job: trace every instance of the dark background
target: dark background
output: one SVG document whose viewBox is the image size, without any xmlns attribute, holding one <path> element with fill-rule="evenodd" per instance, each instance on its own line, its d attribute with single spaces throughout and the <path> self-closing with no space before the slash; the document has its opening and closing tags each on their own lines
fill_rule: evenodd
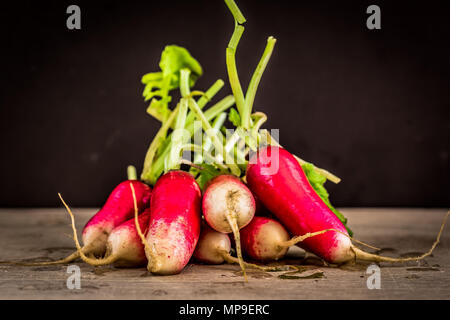
<svg viewBox="0 0 450 320">
<path fill-rule="evenodd" d="M 238 71 L 245 88 L 264 48 L 267 36 L 274 35 L 279 41 L 260 86 L 254 107 L 270 116 L 265 128 L 281 128 L 280 142 L 291 151 L 341 177 L 343 181 L 338 185 L 327 182 L 332 202 L 339 206 L 449 206 L 449 141 L 450 29 L 448 1 L 430 1 L 418 3 L 410 1 L 242 1 L 237 2 L 248 20 L 237 54 Z M 140 77 L 146 72 L 157 71 L 161 51 L 166 44 L 184 45 L 203 66 L 205 74 L 197 83 L 197 88 L 205 89 L 219 77 L 226 80 L 225 49 L 233 30 L 233 19 L 222 0 L 202 1 L 23 1 L 1 5 L 0 142 L 2 148 L 0 182 L 0 206 L 59 206 L 56 193 L 60 191 L 73 206 L 100 206 L 114 186 L 126 177 L 126 165 L 133 164 L 141 168 L 147 147 L 160 124 L 145 113 L 146 105 L 141 96 Z M 378 4 L 381 8 L 382 30 L 367 30 L 366 25 L 366 9 L 369 4 Z M 67 30 L 66 25 L 66 7 L 77 3 L 81 8 L 81 30 Z M 220 98 L 231 92 L 228 85 L 216 96 Z"/>
</svg>

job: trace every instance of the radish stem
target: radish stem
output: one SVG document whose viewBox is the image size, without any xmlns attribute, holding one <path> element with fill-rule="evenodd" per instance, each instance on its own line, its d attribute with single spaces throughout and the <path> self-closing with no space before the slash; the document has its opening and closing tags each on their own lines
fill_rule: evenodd
<svg viewBox="0 0 450 320">
<path fill-rule="evenodd" d="M 223 146 L 217 135 L 214 135 L 212 132 L 213 130 L 209 122 L 194 100 L 189 98 L 189 106 L 191 109 L 202 123 L 204 130 L 211 140 L 214 146 L 216 152 L 217 152 L 225 159 L 224 155 Z M 240 176 L 241 171 L 237 165 L 233 162 L 228 165 L 232 173 L 237 176 Z"/>
<path fill-rule="evenodd" d="M 246 20 L 242 13 L 236 4 L 234 0 L 225 0 L 225 2 L 232 14 L 235 20 L 240 24 L 242 24 L 246 22 Z"/>
<path fill-rule="evenodd" d="M 137 175 L 136 168 L 134 166 L 130 165 L 127 168 L 127 174 L 128 180 L 137 180 Z"/>
<path fill-rule="evenodd" d="M 244 114 L 249 117 L 252 109 L 256 93 L 261 79 L 267 65 L 269 61 L 275 45 L 276 39 L 271 36 L 267 39 L 267 44 L 262 56 L 255 70 L 248 86 L 245 98 L 245 110 Z"/>
<path fill-rule="evenodd" d="M 236 22 L 234 31 L 232 37 L 226 50 L 226 63 L 229 79 L 230 85 L 234 96 L 236 100 L 236 105 L 238 110 L 241 117 L 241 124 L 244 128 L 248 129 L 250 125 L 250 119 L 249 114 L 244 114 L 245 110 L 245 100 L 244 96 L 238 75 L 237 70 L 235 57 L 236 49 L 243 32 L 244 32 L 244 27 L 240 25 Z"/>
<path fill-rule="evenodd" d="M 229 95 L 221 100 L 204 112 L 204 115 L 207 120 L 210 121 L 219 114 L 223 112 L 229 108 L 233 105 L 235 101 L 233 96 Z M 164 161 L 167 157 L 170 151 L 172 145 L 170 141 L 162 152 L 154 162 L 151 169 L 153 177 L 159 177 L 164 170 Z M 187 117 L 186 122 L 186 130 L 190 132 L 191 137 L 195 132 L 194 123 L 195 113 L 190 111 Z M 192 116 L 192 120 L 188 120 L 190 116 Z M 199 99 L 199 103 L 203 98 L 203 97 Z M 188 141 L 183 141 L 186 143 Z"/>
<path fill-rule="evenodd" d="M 181 147 L 185 138 L 184 136 L 185 130 L 184 128 L 185 126 L 186 117 L 188 109 L 187 98 L 181 98 L 178 113 L 176 119 L 175 127 L 171 139 L 172 145 L 168 159 L 167 166 L 164 171 L 167 171 L 173 169 L 179 169 L 180 165 L 180 161 L 182 157 Z"/>
<path fill-rule="evenodd" d="M 217 133 L 218 132 L 224 123 L 227 117 L 227 115 L 225 112 L 221 112 L 215 119 L 212 125 L 213 131 L 214 129 Z M 205 141 L 203 145 L 203 149 L 207 152 L 210 152 L 212 148 L 212 144 L 211 139 L 207 136 L 206 135 Z M 201 153 L 197 153 L 194 159 L 194 163 L 201 163 L 203 160 Z"/>
</svg>

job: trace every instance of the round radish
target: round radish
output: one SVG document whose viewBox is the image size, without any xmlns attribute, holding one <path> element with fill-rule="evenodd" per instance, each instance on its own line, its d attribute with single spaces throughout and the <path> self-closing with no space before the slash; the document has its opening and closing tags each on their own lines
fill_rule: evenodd
<svg viewBox="0 0 450 320">
<path fill-rule="evenodd" d="M 243 182 L 237 177 L 230 175 L 220 175 L 211 180 L 204 193 L 202 204 L 203 214 L 208 225 L 218 232 L 227 233 L 233 232 L 235 239 L 237 255 L 245 278 L 245 266 L 243 262 L 240 241 L 239 229 L 244 227 L 253 219 L 255 212 L 255 201 L 251 192 Z"/>
<path fill-rule="evenodd" d="M 289 234 L 283 226 L 276 220 L 266 217 L 254 217 L 248 225 L 240 231 L 243 252 L 252 259 L 262 261 L 278 260 L 283 258 L 286 254 L 290 246 L 292 246 L 308 238 L 319 235 L 332 230 L 325 230 L 291 238 Z"/>
<path fill-rule="evenodd" d="M 216 231 L 205 224 L 203 224 L 202 229 L 198 243 L 193 255 L 196 260 L 208 264 L 221 264 L 225 262 L 232 264 L 241 262 L 236 258 L 230 254 L 231 246 L 231 242 L 228 234 Z M 242 262 L 247 267 L 256 268 L 264 271 L 277 270 L 277 267 L 260 266 L 252 263 Z"/>
<path fill-rule="evenodd" d="M 198 261 L 209 264 L 223 264 L 226 260 L 225 255 L 229 255 L 231 248 L 231 243 L 228 234 L 223 233 L 215 231 L 205 224 L 203 224 L 199 240 L 193 255 Z"/>
</svg>

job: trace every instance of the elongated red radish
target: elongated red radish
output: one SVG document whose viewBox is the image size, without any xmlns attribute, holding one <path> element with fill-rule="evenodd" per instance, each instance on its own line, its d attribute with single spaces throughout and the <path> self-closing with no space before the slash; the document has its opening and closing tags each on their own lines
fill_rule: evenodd
<svg viewBox="0 0 450 320">
<path fill-rule="evenodd" d="M 231 242 L 228 234 L 217 231 L 211 228 L 207 224 L 203 224 L 199 240 L 195 250 L 193 256 L 197 261 L 207 264 L 221 264 L 225 262 L 232 264 L 240 263 L 238 258 L 234 257 L 230 254 L 231 246 Z M 264 271 L 275 270 L 277 269 L 273 267 L 261 266 L 243 261 L 243 262 L 246 267 L 259 269 Z"/>
<path fill-rule="evenodd" d="M 292 235 L 301 235 L 327 229 L 335 230 L 305 240 L 298 245 L 329 262 L 338 264 L 348 262 L 356 258 L 358 259 L 379 262 L 396 262 L 417 261 L 430 255 L 438 243 L 450 210 L 446 215 L 436 240 L 428 252 L 418 257 L 404 258 L 400 259 L 381 256 L 365 252 L 353 245 L 344 226 L 341 222 L 316 193 L 310 184 L 301 167 L 293 155 L 284 149 L 273 146 L 268 146 L 262 148 L 250 158 L 246 176 L 247 182 L 252 191 L 260 198 L 263 203 L 281 222 Z"/>
<path fill-rule="evenodd" d="M 135 219 L 133 218 L 123 223 L 112 230 L 107 240 L 106 255 L 103 259 L 88 258 L 83 252 L 76 236 L 77 232 L 74 223 L 73 215 L 69 207 L 65 202 L 59 193 L 60 198 L 70 215 L 72 220 L 72 227 L 74 234 L 75 243 L 82 260 L 90 265 L 97 266 L 113 264 L 118 267 L 137 267 L 145 265 L 147 261 L 145 254 L 144 247 L 135 226 Z M 148 208 L 138 216 L 139 226 L 143 229 L 147 228 L 150 217 L 150 209 Z"/>
<path fill-rule="evenodd" d="M 270 261 L 282 259 L 286 254 L 290 246 L 292 246 L 306 239 L 322 234 L 332 230 L 325 230 L 294 237 L 292 239 L 286 229 L 276 220 L 266 217 L 255 216 L 249 224 L 240 231 L 241 235 L 241 241 L 243 252 L 252 259 L 260 261 Z"/>
<path fill-rule="evenodd" d="M 151 189 L 148 185 L 136 180 L 126 180 L 117 185 L 111 193 L 102 208 L 88 221 L 83 229 L 82 238 L 84 245 L 81 250 L 85 255 L 92 254 L 96 256 L 101 256 L 105 254 L 106 250 L 108 237 L 112 230 L 127 220 L 133 217 L 134 213 L 134 206 L 131 191 L 129 186 L 131 182 L 135 188 L 138 210 L 140 212 L 149 205 L 151 194 Z M 17 261 L 1 261 L 0 263 L 14 264 L 19 265 L 30 266 L 63 264 L 68 263 L 80 257 L 79 252 L 77 251 L 67 257 L 56 261 L 44 262 L 28 263 Z M 135 178 L 129 171 L 130 178 Z"/>
<path fill-rule="evenodd" d="M 137 228 L 145 247 L 145 253 L 148 260 L 147 270 L 155 274 L 164 275 L 179 274 L 187 264 L 192 256 L 200 234 L 201 212 L 201 191 L 199 186 L 193 176 L 189 173 L 178 170 L 170 171 L 159 178 L 156 183 L 153 190 L 150 207 L 151 213 L 147 233 L 145 238 L 141 228 Z M 131 185 L 132 193 L 134 187 Z"/>
<path fill-rule="evenodd" d="M 83 251 L 85 254 L 90 253 L 96 255 L 103 255 L 106 250 L 107 239 L 112 230 L 121 224 L 134 216 L 134 207 L 132 194 L 129 186 L 130 182 L 134 186 L 137 201 L 138 211 L 141 212 L 144 208 L 148 206 L 151 195 L 151 190 L 149 186 L 137 180 L 128 180 L 119 184 L 110 195 L 102 209 L 89 220 L 83 230 L 82 235 L 82 239 L 84 244 Z"/>
<path fill-rule="evenodd" d="M 237 177 L 230 175 L 220 175 L 211 180 L 204 193 L 202 204 L 203 214 L 209 226 L 218 232 L 227 233 L 233 232 L 235 240 L 237 254 L 241 268 L 244 274 L 246 280 L 245 265 L 242 258 L 239 229 L 244 227 L 253 219 L 255 212 L 255 201 L 251 192 L 243 182 Z"/>
</svg>

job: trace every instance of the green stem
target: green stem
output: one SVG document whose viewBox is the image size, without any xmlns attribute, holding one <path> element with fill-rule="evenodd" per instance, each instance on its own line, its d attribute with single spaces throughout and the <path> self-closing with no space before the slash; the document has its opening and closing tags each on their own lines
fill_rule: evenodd
<svg viewBox="0 0 450 320">
<path fill-rule="evenodd" d="M 244 30 L 244 27 L 236 23 L 234 32 L 228 46 L 226 50 L 226 62 L 227 70 L 229 78 L 230 85 L 234 96 L 236 100 L 236 106 L 238 110 L 241 117 L 241 124 L 244 128 L 248 129 L 250 125 L 250 117 L 245 114 L 245 100 L 244 96 L 237 71 L 235 56 L 237 46 Z"/>
<path fill-rule="evenodd" d="M 227 118 L 227 113 L 223 112 L 222 111 L 215 119 L 212 125 L 212 128 L 218 132 L 226 120 Z M 212 143 L 210 138 L 206 137 L 204 142 L 203 145 L 203 149 L 207 152 L 209 152 L 212 148 Z M 196 164 L 201 163 L 203 159 L 201 154 L 199 153 L 198 152 L 194 158 L 194 164 Z"/>
<path fill-rule="evenodd" d="M 185 125 L 186 118 L 188 107 L 187 99 L 183 97 L 180 101 L 179 111 L 177 116 L 174 130 L 172 134 L 172 138 L 171 140 L 172 146 L 170 149 L 170 153 L 165 170 L 166 171 L 173 169 L 180 169 L 180 163 L 182 155 L 181 148 L 184 141 Z"/>
<path fill-rule="evenodd" d="M 181 96 L 184 98 L 190 94 L 189 80 L 190 70 L 186 68 L 180 70 L 180 88 Z"/>
<path fill-rule="evenodd" d="M 233 105 L 235 101 L 233 96 L 229 95 L 221 100 L 204 112 L 204 115 L 209 122 L 219 114 L 225 111 Z M 165 158 L 166 160 L 172 145 L 170 141 L 165 148 L 154 162 L 151 171 L 151 178 L 149 177 L 151 185 L 155 183 L 157 178 L 161 175 L 164 170 Z M 189 132 L 190 136 L 189 139 L 194 133 L 194 119 L 188 125 L 188 120 L 186 120 L 186 128 Z M 195 118 L 195 112 L 190 112 L 194 116 Z M 187 141 L 184 142 L 187 143 Z"/>
<path fill-rule="evenodd" d="M 164 140 L 165 136 L 166 136 L 167 132 L 171 126 L 174 119 L 178 111 L 178 105 L 170 115 L 168 119 L 162 125 L 155 137 L 151 143 L 146 155 L 144 162 L 144 165 L 141 177 L 142 180 L 153 184 L 157 181 L 154 179 L 152 179 L 152 172 L 151 170 L 155 155 Z"/>
<path fill-rule="evenodd" d="M 225 2 L 232 14 L 235 20 L 240 24 L 242 24 L 246 22 L 246 20 L 242 13 L 236 4 L 234 0 L 225 0 Z"/>
<path fill-rule="evenodd" d="M 204 130 L 211 140 L 214 146 L 216 152 L 218 152 L 224 159 L 228 160 L 229 157 L 225 157 L 225 154 L 223 150 L 223 146 L 217 135 L 212 134 L 213 130 L 209 122 L 194 100 L 189 98 L 189 106 L 196 115 L 198 119 L 202 122 L 203 128 Z M 238 166 L 233 162 L 228 164 L 232 173 L 237 176 L 240 176 L 241 172 Z"/>
<path fill-rule="evenodd" d="M 212 156 L 210 152 L 206 152 L 201 146 L 193 144 L 186 144 L 182 146 L 182 151 L 194 151 L 192 152 L 203 154 L 203 155 L 207 161 L 214 164 L 221 169 L 226 170 L 230 168 L 220 162 L 222 161 L 216 157 Z"/>
<path fill-rule="evenodd" d="M 218 79 L 205 93 L 198 101 L 197 103 L 201 110 L 202 109 L 206 106 L 206 105 L 217 93 L 224 85 L 224 81 L 220 79 Z M 193 122 L 195 118 L 195 114 L 193 112 L 189 112 L 186 121 L 186 125 L 188 125 Z"/>
<path fill-rule="evenodd" d="M 133 165 L 129 165 L 127 168 L 127 174 L 128 180 L 137 180 L 137 174 L 136 169 Z"/>
<path fill-rule="evenodd" d="M 275 45 L 276 39 L 270 36 L 267 40 L 267 44 L 262 56 L 254 72 L 248 87 L 245 99 L 245 107 L 244 112 L 245 116 L 250 115 L 251 113 L 255 97 L 261 78 L 267 65 L 269 61 Z"/>
</svg>

